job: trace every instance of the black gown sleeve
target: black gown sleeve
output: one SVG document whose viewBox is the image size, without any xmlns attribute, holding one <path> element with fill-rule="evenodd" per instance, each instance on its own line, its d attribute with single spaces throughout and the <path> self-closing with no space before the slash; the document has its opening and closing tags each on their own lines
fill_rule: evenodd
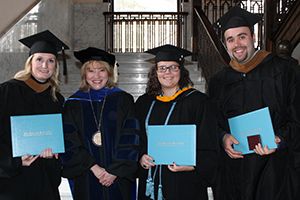
<svg viewBox="0 0 300 200">
<path fill-rule="evenodd" d="M 292 65 L 292 62 L 289 62 L 287 68 L 288 69 L 286 74 L 284 80 L 286 84 L 283 84 L 284 89 L 282 89 L 286 92 L 286 96 L 285 94 L 287 104 L 286 113 L 287 115 L 283 118 L 287 121 L 277 130 L 275 130 L 275 134 L 279 135 L 283 139 L 283 143 L 288 145 L 289 150 L 291 154 L 293 168 L 294 166 L 300 173 L 300 102 L 299 104 L 300 98 L 300 65 Z M 288 67 L 291 66 L 291 68 Z"/>
<path fill-rule="evenodd" d="M 115 175 L 121 178 L 125 178 L 133 180 L 136 175 L 135 175 L 137 168 L 138 151 L 139 145 L 139 123 L 135 117 L 134 106 L 134 101 L 132 96 L 126 93 L 122 95 L 120 103 L 118 106 L 117 123 L 117 131 L 116 152 L 113 156 L 112 163 L 108 166 L 106 170 L 110 173 Z"/>
<path fill-rule="evenodd" d="M 140 159 L 142 155 L 147 154 L 147 137 L 145 127 L 145 116 L 147 113 L 149 108 L 148 107 L 148 101 L 143 97 L 145 96 L 140 96 L 135 103 L 135 110 L 137 118 L 139 121 L 141 131 L 140 132 L 140 138 L 139 155 L 139 159 Z"/>
<path fill-rule="evenodd" d="M 222 94 L 221 89 L 222 87 L 219 82 L 218 78 L 214 77 L 209 81 L 208 88 L 208 94 L 212 103 L 214 104 L 215 108 L 216 115 L 217 119 L 217 131 L 218 141 L 222 146 L 222 141 L 225 134 L 230 134 L 229 127 L 228 123 L 224 114 L 222 111 L 223 110 L 222 107 L 220 97 L 219 95 Z"/>
<path fill-rule="evenodd" d="M 66 152 L 62 154 L 63 168 L 62 175 L 67 178 L 73 178 L 80 175 L 85 172 L 89 169 L 95 164 L 95 160 L 89 152 L 85 147 L 84 142 L 84 137 L 81 126 L 82 126 L 83 120 L 82 118 L 83 116 L 79 101 L 66 101 L 65 106 L 64 104 L 63 119 L 64 136 Z"/>
<path fill-rule="evenodd" d="M 201 99 L 197 106 L 192 107 L 196 110 L 197 138 L 197 153 L 196 160 L 197 158 L 196 172 L 201 178 L 206 186 L 212 186 L 215 182 L 216 175 L 218 163 L 218 158 L 219 148 L 217 132 L 217 125 L 216 112 L 215 107 L 208 97 Z"/>
<path fill-rule="evenodd" d="M 10 134 L 10 128 L 9 130 L 10 125 L 9 118 L 7 110 L 8 106 L 8 103 L 12 104 L 12 100 L 10 97 L 10 88 L 8 84 L 4 83 L 0 85 L 0 178 L 6 178 L 14 176 L 18 174 L 21 166 L 21 159 L 19 158 L 13 158 L 12 155 L 12 150 Z"/>
</svg>

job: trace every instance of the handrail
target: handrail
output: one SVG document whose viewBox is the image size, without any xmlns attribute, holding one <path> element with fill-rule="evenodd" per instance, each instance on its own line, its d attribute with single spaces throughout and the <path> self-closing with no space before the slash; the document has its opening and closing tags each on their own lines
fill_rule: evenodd
<svg viewBox="0 0 300 200">
<path fill-rule="evenodd" d="M 271 38 L 270 39 L 273 44 L 269 46 L 272 46 L 271 50 L 275 51 L 276 45 L 276 43 L 283 39 L 286 39 L 290 41 L 293 49 L 297 46 L 300 40 L 300 29 L 299 25 L 300 15 L 300 2 L 295 0 L 291 0 L 287 1 L 277 0 L 276 9 L 277 13 L 278 14 L 274 16 L 273 22 L 274 20 L 276 22 L 272 24 L 274 32 L 271 34 Z M 282 3 L 282 7 L 278 6 Z M 293 27 L 292 29 L 290 28 Z"/>
<path fill-rule="evenodd" d="M 143 52 L 151 48 L 168 43 L 185 48 L 186 48 L 186 38 L 187 24 L 186 20 L 188 13 L 186 12 L 104 12 L 105 20 L 105 47 L 107 51 L 114 52 Z"/>
<path fill-rule="evenodd" d="M 157 14 L 162 15 L 166 14 L 171 15 L 186 15 L 187 17 L 188 13 L 189 12 L 103 12 L 104 15 L 112 15 L 117 14 L 122 15 L 126 14 L 127 16 L 127 14 L 134 15 L 152 15 Z"/>
<path fill-rule="evenodd" d="M 197 37 L 196 35 L 197 41 L 197 49 L 196 49 L 198 64 L 198 68 L 201 68 L 202 75 L 206 82 L 206 88 L 209 80 L 212 76 L 223 68 L 229 64 L 230 58 L 226 50 L 221 41 L 214 30 L 212 25 L 202 10 L 195 8 L 194 10 L 196 14 L 197 22 Z"/>
<path fill-rule="evenodd" d="M 263 21 L 259 22 L 256 26 L 256 30 L 257 42 L 255 47 L 259 49 L 264 49 L 272 52 L 272 43 L 278 39 L 273 35 L 277 35 L 282 31 L 283 27 L 289 32 L 293 30 L 287 30 L 290 26 L 285 22 L 287 22 L 286 18 L 290 15 L 293 10 L 297 9 L 297 1 L 299 5 L 299 0 L 266 0 L 262 1 L 250 0 L 245 1 L 239 0 L 217 0 L 213 1 L 209 0 L 203 0 L 199 5 L 208 17 L 212 24 L 216 23 L 218 19 L 232 7 L 238 5 L 245 9 L 249 10 L 250 12 L 254 12 L 261 15 L 263 17 Z M 217 30 L 220 38 L 222 38 L 222 34 L 221 30 Z M 289 22 L 293 21 L 296 25 L 298 23 L 292 20 Z M 289 34 L 284 33 L 285 37 Z"/>
</svg>

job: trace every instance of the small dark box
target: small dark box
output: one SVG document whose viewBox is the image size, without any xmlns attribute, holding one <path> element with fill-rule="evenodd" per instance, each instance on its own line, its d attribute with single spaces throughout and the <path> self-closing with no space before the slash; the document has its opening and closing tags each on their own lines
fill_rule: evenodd
<svg viewBox="0 0 300 200">
<path fill-rule="evenodd" d="M 261 143 L 261 140 L 260 135 L 253 135 L 251 136 L 247 136 L 248 143 L 249 149 L 250 150 L 251 150 L 255 149 L 255 145 L 258 145 L 256 144 Z"/>
</svg>

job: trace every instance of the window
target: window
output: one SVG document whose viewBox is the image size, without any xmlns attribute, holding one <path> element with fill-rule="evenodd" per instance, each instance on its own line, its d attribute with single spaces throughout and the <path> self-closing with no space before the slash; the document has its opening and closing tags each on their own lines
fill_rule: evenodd
<svg viewBox="0 0 300 200">
<path fill-rule="evenodd" d="M 114 0 L 114 12 L 177 12 L 177 8 L 178 8 L 177 4 L 177 0 Z"/>
<path fill-rule="evenodd" d="M 151 48 L 165 44 L 170 44 L 177 45 L 181 43 L 180 39 L 181 39 L 180 35 L 182 30 L 182 26 L 187 25 L 184 22 L 185 16 L 177 12 L 178 8 L 178 0 L 113 0 L 114 13 L 111 17 L 114 19 L 107 22 L 113 21 L 113 31 L 112 35 L 113 45 L 112 47 L 107 45 L 108 49 L 114 52 L 143 52 Z M 109 41 L 105 44 L 111 44 Z"/>
</svg>

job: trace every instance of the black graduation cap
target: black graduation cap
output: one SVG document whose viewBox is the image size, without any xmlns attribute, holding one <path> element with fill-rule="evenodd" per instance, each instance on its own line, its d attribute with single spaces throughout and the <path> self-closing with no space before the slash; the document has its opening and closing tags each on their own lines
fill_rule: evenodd
<svg viewBox="0 0 300 200">
<path fill-rule="evenodd" d="M 88 61 L 93 60 L 104 61 L 108 63 L 113 67 L 114 67 L 116 59 L 115 60 L 115 55 L 109 53 L 101 49 L 100 49 L 93 47 L 88 47 L 88 48 L 78 51 L 74 51 L 74 55 L 82 64 Z"/>
<path fill-rule="evenodd" d="M 189 51 L 185 49 L 168 44 L 166 44 L 146 51 L 146 53 L 149 53 L 155 55 L 155 61 L 156 63 L 160 61 L 174 61 L 180 63 L 178 64 L 182 64 L 184 60 L 184 57 L 192 55 L 192 52 Z"/>
<path fill-rule="evenodd" d="M 30 48 L 30 55 L 34 54 L 35 53 L 51 53 L 57 56 L 58 52 L 59 52 L 65 49 L 69 49 L 70 48 L 52 33 L 48 30 L 35 34 L 30 36 L 19 40 L 20 42 L 29 48 Z"/>
<path fill-rule="evenodd" d="M 45 30 L 45 31 L 35 34 L 19 40 L 19 41 L 30 49 L 29 55 L 31 55 L 35 53 L 49 53 L 53 54 L 57 57 L 58 52 L 62 51 L 63 61 L 63 74 L 66 75 L 67 73 L 65 55 L 64 51 L 65 49 L 69 49 L 69 47 L 52 33 L 48 30 Z"/>
<path fill-rule="evenodd" d="M 243 9 L 238 6 L 236 6 L 232 8 L 219 19 L 218 22 L 221 26 L 221 29 L 223 32 L 230 28 L 234 28 L 244 26 L 252 27 L 253 26 L 259 21 L 261 20 L 261 16 L 259 14 L 255 14 L 247 11 Z"/>
</svg>

